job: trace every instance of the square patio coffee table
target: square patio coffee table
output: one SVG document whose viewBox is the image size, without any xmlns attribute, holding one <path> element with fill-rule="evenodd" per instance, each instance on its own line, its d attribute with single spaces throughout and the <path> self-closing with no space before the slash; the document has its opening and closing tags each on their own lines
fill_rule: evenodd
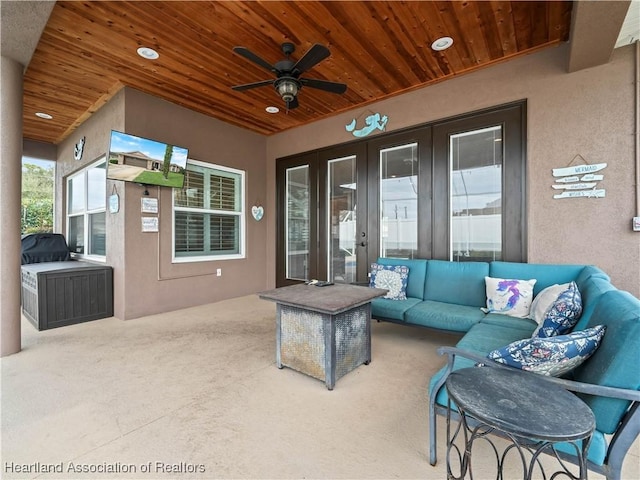
<svg viewBox="0 0 640 480">
<path fill-rule="evenodd" d="M 344 284 L 331 285 L 320 287 L 313 285 L 299 284 L 258 293 L 259 298 L 276 302 L 276 364 L 279 368 L 288 367 L 324 381 L 328 389 L 332 390 L 337 380 L 362 364 L 368 364 L 371 360 L 371 300 L 386 294 L 387 290 Z"/>
</svg>

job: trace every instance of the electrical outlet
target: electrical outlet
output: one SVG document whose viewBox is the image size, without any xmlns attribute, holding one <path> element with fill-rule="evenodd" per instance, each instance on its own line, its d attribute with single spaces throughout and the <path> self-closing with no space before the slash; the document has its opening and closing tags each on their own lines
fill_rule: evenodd
<svg viewBox="0 0 640 480">
<path fill-rule="evenodd" d="M 218 268 L 216 274 L 219 278 L 222 274 L 222 269 L 220 268 Z"/>
<path fill-rule="evenodd" d="M 640 232 L 640 217 L 634 217 L 633 220 L 632 225 L 633 231 L 638 232 Z"/>
</svg>

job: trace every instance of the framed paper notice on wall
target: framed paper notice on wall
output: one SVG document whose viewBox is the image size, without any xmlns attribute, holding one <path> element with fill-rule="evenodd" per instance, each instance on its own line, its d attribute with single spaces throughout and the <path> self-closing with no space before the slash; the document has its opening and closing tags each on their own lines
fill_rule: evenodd
<svg viewBox="0 0 640 480">
<path fill-rule="evenodd" d="M 141 213 L 158 213 L 158 199 L 156 198 L 143 197 L 141 200 Z"/>
<path fill-rule="evenodd" d="M 141 217 L 142 225 L 142 232 L 158 232 L 158 217 Z"/>
</svg>

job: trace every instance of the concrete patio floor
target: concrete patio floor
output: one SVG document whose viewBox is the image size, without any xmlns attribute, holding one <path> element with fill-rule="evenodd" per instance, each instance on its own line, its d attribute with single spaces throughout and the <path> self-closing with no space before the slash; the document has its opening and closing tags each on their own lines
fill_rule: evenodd
<svg viewBox="0 0 640 480">
<path fill-rule="evenodd" d="M 322 382 L 287 368 L 280 370 L 275 366 L 275 306 L 254 295 L 125 322 L 112 318 L 40 332 L 23 319 L 23 352 L 1 359 L 2 451 L 1 478 L 213 479 L 218 478 L 445 479 L 445 421 L 438 418 L 438 464 L 433 468 L 428 462 L 427 386 L 430 376 L 445 363 L 435 352 L 437 346 L 454 344 L 459 337 L 418 328 L 373 322 L 372 333 L 372 362 L 339 379 L 334 390 L 329 392 Z M 638 441 L 625 462 L 624 479 L 640 479 Z M 478 479 L 495 477 L 485 455 L 477 455 L 473 476 Z M 45 464 L 61 465 L 62 473 L 17 473 L 20 465 L 41 466 Z M 96 468 L 116 469 L 116 473 L 97 474 L 89 471 Z M 506 479 L 522 477 L 518 470 L 507 471 Z M 591 473 L 590 479 L 603 478 Z"/>
</svg>

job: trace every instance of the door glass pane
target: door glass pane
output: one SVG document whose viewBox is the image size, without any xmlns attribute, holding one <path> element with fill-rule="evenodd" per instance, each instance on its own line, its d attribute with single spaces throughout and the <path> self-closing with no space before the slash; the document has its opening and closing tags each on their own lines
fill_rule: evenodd
<svg viewBox="0 0 640 480">
<path fill-rule="evenodd" d="M 417 143 L 380 150 L 380 256 L 384 257 L 405 258 L 413 258 L 417 256 L 418 231 L 417 226 L 418 172 Z"/>
<path fill-rule="evenodd" d="M 502 172 L 503 153 L 501 125 L 450 136 L 450 168 L 451 188 L 450 209 L 451 221 L 450 244 L 451 261 L 483 261 L 500 260 L 502 256 Z"/>
<path fill-rule="evenodd" d="M 308 280 L 309 262 L 310 234 L 309 175 L 309 166 L 303 166 L 292 168 L 286 170 L 286 213 L 285 218 L 286 254 L 286 279 Z"/>
<path fill-rule="evenodd" d="M 330 281 L 352 283 L 356 281 L 356 242 L 357 238 L 356 225 L 356 157 L 351 156 L 339 159 L 330 160 L 328 166 L 328 202 L 329 208 L 328 277 Z"/>
</svg>

